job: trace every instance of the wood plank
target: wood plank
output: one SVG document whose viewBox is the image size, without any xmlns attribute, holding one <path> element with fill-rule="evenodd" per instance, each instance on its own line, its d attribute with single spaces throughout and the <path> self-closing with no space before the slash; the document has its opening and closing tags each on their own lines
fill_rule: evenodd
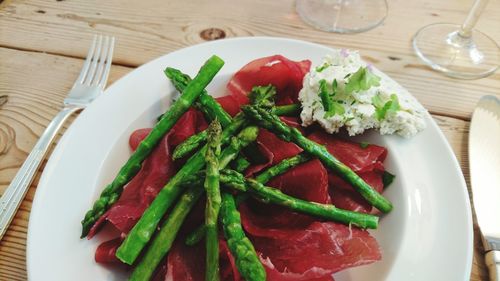
<svg viewBox="0 0 500 281">
<path fill-rule="evenodd" d="M 114 62 L 134 67 L 168 52 L 205 41 L 200 35 L 205 30 L 213 28 L 223 31 L 226 37 L 251 36 L 275 36 L 295 38 L 337 47 L 359 49 L 366 58 L 410 90 L 431 112 L 468 120 L 476 101 L 484 94 L 500 95 L 500 73 L 488 78 L 470 81 L 447 78 L 430 70 L 416 58 L 410 44 L 411 37 L 423 25 L 436 22 L 461 22 L 472 1 L 413 1 L 389 0 L 390 11 L 383 25 L 371 31 L 354 35 L 338 35 L 315 30 L 302 22 L 294 10 L 293 0 L 270 1 L 233 1 L 229 0 L 215 1 L 172 1 L 152 0 L 123 2 L 116 0 L 103 1 L 93 0 L 51 1 L 39 0 L 23 1 L 11 0 L 0 4 L 0 46 L 49 52 L 69 56 L 84 57 L 92 33 L 99 32 L 116 35 L 118 41 Z M 497 16 L 500 12 L 500 2 L 491 0 L 477 27 L 499 42 L 500 38 Z"/>
<path fill-rule="evenodd" d="M 7 102 L 0 106 L 0 194 L 2 194 L 20 167 L 35 143 L 50 121 L 60 109 L 64 98 L 71 87 L 80 70 L 83 60 L 38 53 L 17 51 L 0 47 L 0 96 L 7 96 Z M 26 258 L 25 260 L 27 230 L 32 201 L 41 172 L 39 171 L 9 229 L 0 243 L 0 280 L 26 280 Z M 113 66 L 108 81 L 113 82 L 132 69 L 120 66 Z"/>
<path fill-rule="evenodd" d="M 77 76 L 83 60 L 50 55 L 0 48 L 0 96 L 7 95 L 9 100 L 1 107 L 0 116 L 0 195 L 5 189 L 24 160 L 37 139 L 51 119 L 57 112 L 66 92 L 70 89 L 73 79 Z M 5 237 L 0 243 L 0 280 L 26 280 L 25 257 L 27 227 L 31 205 L 40 173 L 39 173 Z M 460 163 L 468 183 L 469 176 L 468 172 L 467 137 L 469 126 L 469 122 L 453 118 L 441 116 L 434 116 L 450 143 Z M 481 245 L 477 233 L 477 227 L 475 223 L 475 248 L 472 281 L 486 280 L 487 276 L 481 251 Z M 130 68 L 114 66 L 111 71 L 110 82 L 114 81 L 128 72 Z"/>
</svg>

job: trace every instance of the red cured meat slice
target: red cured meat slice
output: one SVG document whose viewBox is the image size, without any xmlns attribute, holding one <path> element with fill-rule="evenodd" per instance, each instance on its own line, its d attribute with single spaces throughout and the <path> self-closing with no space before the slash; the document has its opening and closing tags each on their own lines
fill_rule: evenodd
<svg viewBox="0 0 500 281">
<path fill-rule="evenodd" d="M 168 255 L 167 264 L 167 272 L 164 280 L 175 281 L 201 281 L 205 280 L 205 244 L 201 242 L 193 246 L 186 246 L 182 240 L 182 239 L 176 241 Z M 230 253 L 226 243 L 222 240 L 219 240 L 220 258 L 219 256 L 220 272 L 221 281 L 243 281 L 238 272 L 233 258 Z"/>
<path fill-rule="evenodd" d="M 130 135 L 129 140 L 129 145 L 132 151 L 135 151 L 137 148 L 140 142 L 150 133 L 151 129 L 152 128 L 142 128 L 144 129 L 139 129 L 135 131 Z"/>
<path fill-rule="evenodd" d="M 293 143 L 284 141 L 280 139 L 274 134 L 265 129 L 260 129 L 257 141 L 258 144 L 263 147 L 272 154 L 272 158 L 269 164 L 274 165 L 280 162 L 285 159 L 293 156 L 301 152 L 303 150 Z"/>
<path fill-rule="evenodd" d="M 201 114 L 193 109 L 189 109 L 180 119 L 167 136 L 165 136 L 151 154 L 144 162 L 141 169 L 138 173 L 126 186 L 120 198 L 96 223 L 92 228 L 89 234 L 89 239 L 93 237 L 100 228 L 104 222 L 108 221 L 115 227 L 123 233 L 127 233 L 142 215 L 144 211 L 171 176 L 175 174 L 176 169 L 171 158 L 171 153 L 174 145 L 179 143 L 206 125 Z M 138 144 L 148 134 L 150 129 L 142 129 L 133 133 L 129 139 L 129 143 L 132 148 L 136 148 Z"/>
<path fill-rule="evenodd" d="M 267 278 L 268 281 L 328 281 L 334 281 L 333 277 L 329 272 L 325 272 L 321 269 L 314 268 L 303 273 L 281 272 L 277 269 L 269 258 L 265 259 L 261 257 L 261 261 L 264 266 L 266 270 Z M 324 275 L 321 277 L 315 277 L 319 275 Z"/>
<path fill-rule="evenodd" d="M 380 193 L 383 189 L 382 174 L 384 170 L 383 162 L 387 155 L 387 150 L 383 147 L 375 145 L 369 145 L 363 149 L 360 144 L 339 139 L 327 134 L 323 132 L 315 132 L 308 136 L 310 139 L 326 146 L 329 152 L 342 162 L 352 169 L 371 186 Z M 332 199 L 332 204 L 340 208 L 355 211 L 369 213 L 372 209 L 371 205 L 363 198 L 346 182 L 329 170 L 329 185 L 333 188 L 329 191 Z"/>
<path fill-rule="evenodd" d="M 261 253 L 266 265 L 269 276 L 268 280 L 316 280 L 330 280 L 331 274 L 347 268 L 371 263 L 381 259 L 380 249 L 377 242 L 367 231 L 356 228 L 350 228 L 344 225 L 330 222 L 315 222 L 305 229 L 301 230 L 289 230 L 287 237 L 253 237 L 252 241 L 257 251 Z M 279 275 L 274 278 L 274 274 Z M 287 274 L 290 278 L 286 279 Z"/>
<path fill-rule="evenodd" d="M 258 148 L 260 152 L 264 157 L 267 161 L 263 163 L 251 166 L 246 171 L 246 176 L 250 176 L 255 174 L 270 166 L 275 165 L 285 159 L 294 156 L 302 151 L 302 149 L 293 143 L 284 141 L 279 138 L 274 134 L 265 129 L 260 129 L 257 141 Z M 291 117 L 282 117 L 281 120 L 285 122 L 287 125 L 295 127 L 300 129 L 300 125 L 297 118 Z"/>
<path fill-rule="evenodd" d="M 166 136 L 155 149 L 151 155 L 145 160 L 141 169 L 137 175 L 127 184 L 120 198 L 96 223 L 92 228 L 89 234 L 89 240 L 97 232 L 104 222 L 109 222 L 115 227 L 123 233 L 127 233 L 141 216 L 143 212 L 159 191 L 163 187 L 167 181 L 175 172 L 170 155 L 171 151 L 168 144 L 168 140 L 170 136 Z"/>
<path fill-rule="evenodd" d="M 356 172 L 365 172 L 375 170 L 379 170 L 384 171 L 382 162 L 384 161 L 387 155 L 387 150 L 383 147 L 375 145 L 369 145 L 364 149 L 359 143 L 351 142 L 339 139 L 322 131 L 316 131 L 309 135 L 308 138 L 318 143 L 325 145 L 329 152 L 342 162 L 348 166 Z"/>
<path fill-rule="evenodd" d="M 202 113 L 192 108 L 190 108 L 177 122 L 174 126 L 169 133 L 171 136 L 169 140 L 169 145 L 174 147 L 181 143 L 186 139 L 192 135 L 198 132 L 207 128 L 207 124 Z"/>
<path fill-rule="evenodd" d="M 226 281 L 244 281 L 240 274 L 236 266 L 235 260 L 230 251 L 226 242 L 223 239 L 219 240 L 220 254 L 220 268 L 221 280 Z"/>
<path fill-rule="evenodd" d="M 260 203 L 253 200 L 249 200 L 241 204 L 239 209 L 241 213 L 242 222 L 244 227 L 247 232 L 255 236 L 272 236 L 276 237 L 289 235 L 285 230 L 290 229 L 302 229 L 311 223 L 316 219 L 309 216 L 292 212 L 288 209 L 274 205 Z M 275 178 L 265 185 L 277 188 L 289 195 L 306 200 L 321 203 L 330 203 L 330 198 L 328 192 L 328 179 L 326 170 L 318 160 L 313 160 L 300 165 Z"/>
<path fill-rule="evenodd" d="M 240 112 L 240 107 L 244 104 L 240 102 L 231 95 L 227 95 L 222 97 L 216 98 L 216 100 L 223 108 L 223 109 L 233 117 L 239 112 Z"/>
<path fill-rule="evenodd" d="M 123 240 L 124 239 L 118 238 L 117 238 L 105 242 L 99 245 L 95 253 L 95 261 L 99 263 L 120 263 L 120 261 L 116 258 L 115 254 L 117 249 Z"/>
<path fill-rule="evenodd" d="M 186 246 L 180 239 L 173 244 L 173 245 L 168 256 L 167 267 L 167 275 L 165 280 L 180 281 L 200 281 L 204 280 L 205 264 L 205 254 L 204 243 L 199 243 L 195 246 Z"/>
<path fill-rule="evenodd" d="M 266 57 L 255 60 L 245 65 L 232 77 L 227 86 L 230 93 L 242 104 L 248 103 L 247 95 L 254 86 L 265 86 L 270 84 L 274 85 L 277 89 L 278 96 L 277 100 L 277 104 L 287 104 L 297 102 L 298 93 L 302 87 L 302 81 L 304 76 L 309 70 L 311 63 L 308 59 L 298 62 L 292 61 L 280 55 L 273 55 L 275 56 Z"/>
<path fill-rule="evenodd" d="M 332 199 L 332 204 L 339 208 L 358 212 L 369 213 L 372 211 L 372 207 L 359 193 L 354 190 L 352 186 L 339 177 L 331 173 L 329 175 L 330 195 Z M 378 171 L 370 171 L 368 172 L 358 173 L 361 178 L 377 191 L 381 193 L 383 190 L 382 172 Z"/>
</svg>

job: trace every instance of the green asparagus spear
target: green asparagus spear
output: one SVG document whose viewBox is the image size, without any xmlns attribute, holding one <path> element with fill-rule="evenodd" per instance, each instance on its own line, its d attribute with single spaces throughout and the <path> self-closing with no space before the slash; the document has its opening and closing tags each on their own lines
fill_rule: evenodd
<svg viewBox="0 0 500 281">
<path fill-rule="evenodd" d="M 190 153 L 196 149 L 206 141 L 207 135 L 207 131 L 205 130 L 191 136 L 182 143 L 177 146 L 172 154 L 172 158 L 175 160 L 182 158 Z M 239 123 L 243 123 L 247 122 L 246 117 L 245 119 L 244 114 L 240 113 L 233 118 L 233 122 Z"/>
<path fill-rule="evenodd" d="M 174 151 L 172 156 L 174 160 L 182 158 L 188 154 L 193 151 L 206 141 L 207 134 L 206 131 L 203 131 L 190 137 L 182 143 L 177 146 Z M 276 90 L 273 86 L 269 85 L 270 86 L 262 86 L 254 87 L 251 92 L 249 96 L 251 103 L 267 107 L 274 105 L 272 100 L 276 94 Z M 235 119 L 241 120 L 245 119 L 245 115 L 241 113 L 237 115 L 236 114 Z M 224 123 L 221 124 L 225 127 Z"/>
<path fill-rule="evenodd" d="M 278 115 L 279 116 L 295 116 L 299 115 L 300 111 L 301 108 L 299 104 L 291 104 L 289 105 L 275 106 L 272 110 L 274 114 Z"/>
<path fill-rule="evenodd" d="M 208 108 L 203 106 L 198 99 L 197 101 L 193 102 L 192 106 L 203 114 L 206 120 L 214 120 L 218 117 L 214 116 L 212 111 L 208 110 Z"/>
<path fill-rule="evenodd" d="M 116 255 L 121 261 L 128 264 L 132 264 L 153 235 L 157 225 L 168 209 L 181 193 L 183 189 L 181 185 L 185 178 L 195 173 L 203 168 L 205 163 L 204 159 L 204 155 L 206 151 L 206 146 L 194 154 L 169 181 L 162 189 L 155 198 L 149 207 L 145 211 L 140 219 L 129 233 L 118 249 Z M 244 117 L 239 119 L 234 119 L 230 125 L 223 130 L 221 140 L 223 144 L 227 143 L 231 136 L 238 132 L 247 122 Z"/>
<path fill-rule="evenodd" d="M 358 213 L 337 208 L 332 205 L 316 203 L 303 200 L 289 196 L 274 188 L 266 186 L 252 179 L 245 179 L 243 175 L 233 170 L 223 169 L 220 173 L 220 181 L 223 185 L 239 191 L 252 193 L 258 199 L 266 203 L 271 203 L 287 207 L 295 211 L 346 224 L 352 224 L 362 228 L 377 228 L 378 224 L 378 217 L 373 215 Z"/>
<path fill-rule="evenodd" d="M 250 240 L 246 237 L 241 225 L 241 221 L 240 214 L 237 210 L 233 196 L 227 192 L 223 192 L 222 195 L 221 218 L 225 237 L 227 241 L 228 247 L 234 257 L 237 268 L 244 280 L 251 281 L 266 281 L 266 273 L 264 268 L 258 257 L 256 252 Z"/>
<path fill-rule="evenodd" d="M 354 187 L 369 203 L 384 213 L 390 212 L 393 207 L 390 201 L 377 192 L 353 171 L 347 166 L 330 154 L 325 147 L 314 142 L 303 136 L 301 132 L 295 128 L 291 128 L 279 119 L 279 117 L 258 106 L 249 105 L 242 107 L 243 112 L 250 118 L 256 122 L 261 126 L 271 131 L 284 140 L 293 142 L 310 154 L 316 157 L 326 166 L 335 172 Z"/>
<path fill-rule="evenodd" d="M 284 173 L 293 167 L 294 167 L 311 159 L 306 153 L 302 153 L 297 155 L 283 160 L 279 163 L 267 169 L 258 175 L 255 180 L 263 184 L 267 183 L 270 180 L 275 177 Z M 197 244 L 204 237 L 205 233 L 205 226 L 201 225 L 186 237 L 185 243 L 190 246 Z M 236 199 L 237 205 L 247 197 L 249 193 L 243 193 L 238 195 Z M 201 181 L 200 179 L 196 179 L 197 176 L 194 176 L 194 181 L 190 182 L 185 182 L 186 186 L 195 185 Z M 240 154 L 232 163 L 236 162 L 237 160 L 241 158 Z M 236 169 L 234 169 L 238 172 L 242 172 Z"/>
<path fill-rule="evenodd" d="M 150 247 L 140 262 L 135 268 L 129 279 L 131 281 L 138 281 L 149 280 L 154 272 L 158 264 L 163 258 L 171 247 L 182 224 L 189 213 L 204 192 L 204 189 L 199 186 L 191 186 L 180 198 L 178 202 L 169 215 L 155 238 L 152 242 Z"/>
<path fill-rule="evenodd" d="M 191 201 L 181 199 L 186 197 L 191 198 L 193 193 L 204 190 L 203 188 L 199 188 L 203 182 L 201 181 L 202 177 L 196 176 L 196 183 L 192 184 L 176 205 L 157 235 L 153 240 L 151 247 L 148 248 L 143 258 L 136 267 L 132 275 L 135 279 L 131 280 L 148 280 L 151 276 L 157 266 L 168 252 L 172 244 L 183 221 L 194 205 Z M 252 137 L 256 137 L 255 127 L 250 127 L 243 130 L 238 134 L 238 138 L 242 140 L 242 143 L 250 143 Z M 219 167 L 224 168 L 223 163 L 228 163 L 238 155 L 239 151 L 233 151 L 232 156 L 224 152 L 233 148 L 227 148 L 223 150 L 219 159 Z M 130 240 L 126 250 L 133 254 L 137 252 L 139 253 L 147 242 Z M 157 224 L 148 223 L 147 226 L 153 229 L 144 229 L 135 230 L 138 234 L 145 230 L 147 235 L 149 235 L 148 240 L 151 236 L 149 233 L 155 230 Z M 183 175 L 183 178 L 189 178 L 189 175 L 194 176 L 197 171 L 194 171 L 187 175 Z M 135 234 L 134 239 L 146 238 L 144 234 L 142 236 Z M 221 141 L 225 140 L 224 134 L 230 127 L 223 130 Z M 136 256 L 129 260 L 129 264 L 134 263 Z M 178 184 L 170 187 L 175 188 L 182 186 Z M 172 214 L 176 214 L 174 218 L 170 218 Z M 152 212 L 149 207 L 146 211 Z M 117 257 L 121 258 L 117 251 Z M 129 239 L 130 233 L 125 240 Z M 157 214 L 161 217 L 164 214 Z M 201 157 L 202 161 L 204 161 L 204 157 Z M 223 156 L 226 160 L 222 161 Z M 138 247 L 135 243 L 139 243 Z M 128 258 L 129 253 L 126 252 Z"/>
<path fill-rule="evenodd" d="M 236 159 L 231 162 L 231 167 L 235 170 L 239 172 L 242 172 L 246 170 L 251 164 L 245 157 L 240 154 Z"/>
<path fill-rule="evenodd" d="M 201 108 L 203 108 L 202 111 L 206 111 L 206 113 L 210 118 L 210 120 L 218 119 L 222 126 L 224 127 L 228 126 L 231 122 L 231 117 L 222 107 L 217 101 L 204 90 L 200 95 L 197 102 L 199 103 Z M 175 68 L 167 67 L 164 72 L 165 74 L 171 81 L 177 90 L 182 93 L 192 79 L 188 75 L 183 73 Z"/>
<path fill-rule="evenodd" d="M 207 132 L 208 131 L 204 130 L 200 132 L 189 137 L 177 146 L 174 150 L 172 157 L 173 160 L 177 160 L 182 158 L 184 157 L 193 151 L 194 151 L 199 147 L 206 141 L 207 137 Z"/>
<path fill-rule="evenodd" d="M 305 152 L 283 160 L 279 163 L 267 169 L 254 178 L 258 182 L 264 184 L 273 178 L 284 173 L 294 167 L 301 164 L 306 162 L 311 159 Z M 236 196 L 235 200 L 237 205 L 244 201 L 249 197 L 249 193 L 241 193 Z M 242 172 L 235 169 L 238 172 Z"/>
<path fill-rule="evenodd" d="M 176 147 L 173 153 L 173 159 L 176 160 L 182 158 L 188 154 L 193 151 L 206 141 L 207 134 L 205 130 L 188 138 L 183 142 Z M 297 115 L 300 110 L 300 106 L 294 104 L 292 105 L 277 106 L 273 108 L 273 112 L 280 116 L 292 116 Z M 233 118 L 240 118 L 244 117 L 244 115 L 240 113 Z"/>
<path fill-rule="evenodd" d="M 312 158 L 304 152 L 289 158 L 283 160 L 279 163 L 267 169 L 258 175 L 255 179 L 258 182 L 264 184 L 273 178 L 284 173 L 285 172 L 296 166 L 306 162 Z"/>
<path fill-rule="evenodd" d="M 276 95 L 276 88 L 272 85 L 270 84 L 266 86 L 254 86 L 248 96 L 249 99 L 251 104 L 263 107 L 269 109 L 270 109 L 275 106 L 274 99 Z"/>
<path fill-rule="evenodd" d="M 228 145 L 221 154 L 219 160 L 219 165 L 222 167 L 226 167 L 230 162 L 234 160 L 241 150 L 246 147 L 251 143 L 255 141 L 258 135 L 259 131 L 258 127 L 254 126 L 248 126 L 240 132 L 237 137 L 232 137 Z"/>
<path fill-rule="evenodd" d="M 82 238 L 86 236 L 92 226 L 104 213 L 109 207 L 117 201 L 120 195 L 123 190 L 123 186 L 131 180 L 137 173 L 140 169 L 142 163 L 153 150 L 162 138 L 174 125 L 181 116 L 197 98 L 221 68 L 224 63 L 218 56 L 212 56 L 201 68 L 197 75 L 186 87 L 181 96 L 171 107 L 165 114 L 165 115 L 155 126 L 149 134 L 139 145 L 135 151 L 120 170 L 115 178 L 102 192 L 98 200 L 93 205 L 92 209 L 87 212 L 82 222 Z"/>
<path fill-rule="evenodd" d="M 283 160 L 279 163 L 275 165 L 270 167 L 258 175 L 255 179 L 258 183 L 265 184 L 273 178 L 284 173 L 294 167 L 306 162 L 311 159 L 306 153 L 302 153 Z M 191 246 L 196 244 L 204 237 L 205 233 L 204 225 L 202 225 L 197 228 L 190 234 L 186 237 L 186 244 Z M 193 175 L 183 183 L 187 186 L 198 185 L 202 182 L 199 174 Z M 236 196 L 235 202 L 236 200 L 237 205 L 248 197 L 249 193 L 241 193 Z"/>
<path fill-rule="evenodd" d="M 207 196 L 205 211 L 206 240 L 206 268 L 205 281 L 216 281 L 220 280 L 219 267 L 218 226 L 218 219 L 221 202 L 219 179 L 219 163 L 218 158 L 220 155 L 220 145 L 221 141 L 220 137 L 221 133 L 221 124 L 215 119 L 208 128 L 207 149 L 205 156 L 206 168 L 206 174 L 204 186 Z"/>
</svg>

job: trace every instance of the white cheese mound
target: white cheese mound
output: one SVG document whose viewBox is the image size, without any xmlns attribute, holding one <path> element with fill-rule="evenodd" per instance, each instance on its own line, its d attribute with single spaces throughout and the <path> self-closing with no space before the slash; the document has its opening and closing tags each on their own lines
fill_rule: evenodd
<svg viewBox="0 0 500 281">
<path fill-rule="evenodd" d="M 377 129 L 382 134 L 396 134 L 408 138 L 425 129 L 426 125 L 424 120 L 425 110 L 408 91 L 386 75 L 375 68 L 362 61 L 358 52 L 343 49 L 335 51 L 324 58 L 322 64 L 314 68 L 304 77 L 302 89 L 298 95 L 302 105 L 301 119 L 305 127 L 317 121 L 328 133 L 338 132 L 341 127 L 345 127 L 351 136 L 363 133 L 367 129 Z M 349 76 L 356 72 L 361 67 L 366 67 L 374 74 L 380 78 L 379 86 L 373 86 L 368 89 L 348 94 L 342 93 L 346 84 L 349 80 Z M 343 100 L 339 103 L 344 109 L 344 113 L 326 117 L 319 91 L 320 81 L 324 79 L 331 86 L 336 78 L 338 93 L 335 98 Z M 376 112 L 372 99 L 376 94 L 385 101 L 390 100 L 393 93 L 397 96 L 400 107 L 398 111 L 388 111 L 380 121 L 377 117 Z"/>
</svg>

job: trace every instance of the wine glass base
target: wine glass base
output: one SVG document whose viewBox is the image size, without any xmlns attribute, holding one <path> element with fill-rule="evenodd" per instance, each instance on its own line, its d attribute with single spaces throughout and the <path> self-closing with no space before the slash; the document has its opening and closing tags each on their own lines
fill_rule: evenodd
<svg viewBox="0 0 500 281">
<path fill-rule="evenodd" d="M 386 0 L 296 0 L 296 11 L 304 22 L 316 28 L 324 31 L 340 33 L 357 33 L 369 30 L 381 24 L 387 15 L 388 7 Z"/>
<path fill-rule="evenodd" d="M 470 36 L 463 36 L 459 33 L 461 26 L 456 24 L 439 23 L 429 25 L 422 28 L 413 36 L 412 45 L 417 55 L 427 64 L 434 69 L 443 73 L 451 77 L 465 79 L 476 79 L 485 77 L 491 75 L 499 68 L 500 58 L 500 49 L 496 42 L 486 35 L 477 30 L 473 30 Z"/>
</svg>

